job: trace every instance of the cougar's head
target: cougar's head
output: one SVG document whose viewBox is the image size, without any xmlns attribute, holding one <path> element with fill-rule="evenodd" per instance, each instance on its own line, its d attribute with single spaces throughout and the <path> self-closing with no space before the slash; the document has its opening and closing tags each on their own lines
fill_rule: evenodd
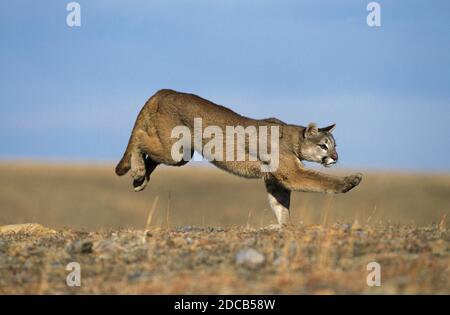
<svg viewBox="0 0 450 315">
<path fill-rule="evenodd" d="M 331 132 L 335 128 L 335 124 L 322 128 L 318 128 L 314 123 L 310 123 L 305 129 L 303 135 L 304 142 L 300 144 L 300 153 L 301 159 L 313 162 L 321 163 L 324 167 L 330 167 L 336 163 L 338 159 L 338 155 L 336 151 L 336 147 L 335 140 Z"/>
</svg>

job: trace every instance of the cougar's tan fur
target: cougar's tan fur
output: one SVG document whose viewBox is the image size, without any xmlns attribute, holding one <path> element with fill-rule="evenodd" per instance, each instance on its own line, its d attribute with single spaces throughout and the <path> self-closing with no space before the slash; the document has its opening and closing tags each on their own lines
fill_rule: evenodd
<svg viewBox="0 0 450 315">
<path fill-rule="evenodd" d="M 202 118 L 203 128 L 214 125 L 225 130 L 227 126 L 278 126 L 280 131 L 279 146 L 279 165 L 276 171 L 268 173 L 261 171 L 262 160 L 252 161 L 211 161 L 218 167 L 236 175 L 248 178 L 260 178 L 264 180 L 269 197 L 269 201 L 280 226 L 288 223 L 290 196 L 291 191 L 334 193 L 345 193 L 360 183 L 363 175 L 359 174 L 343 177 L 333 176 L 305 168 L 301 161 L 308 160 L 321 163 L 330 160 L 335 162 L 337 158 L 334 140 L 331 134 L 334 125 L 319 129 L 313 123 L 306 127 L 287 124 L 275 118 L 271 118 L 258 120 L 242 116 L 223 106 L 215 104 L 196 95 L 178 92 L 171 90 L 165 89 L 157 92 L 147 101 L 138 116 L 131 134 L 127 148 L 121 160 L 116 167 L 116 174 L 120 176 L 126 174 L 130 169 L 134 187 L 136 191 L 144 189 L 149 180 L 150 175 L 158 164 L 178 166 L 185 165 L 188 161 L 175 161 L 171 154 L 172 147 L 178 139 L 171 137 L 172 129 L 177 126 L 187 126 L 194 135 L 194 118 Z"/>
</svg>

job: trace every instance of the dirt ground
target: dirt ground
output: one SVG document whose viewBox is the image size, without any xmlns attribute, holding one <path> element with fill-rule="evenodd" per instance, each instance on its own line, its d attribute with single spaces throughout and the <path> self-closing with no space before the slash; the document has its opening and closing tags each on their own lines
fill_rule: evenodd
<svg viewBox="0 0 450 315">
<path fill-rule="evenodd" d="M 113 175 L 113 165 L 41 165 L 22 163 L 2 163 L 0 167 L 0 294 L 104 294 L 108 293 L 139 294 L 309 294 L 450 294 L 450 236 L 446 217 L 450 217 L 450 175 L 365 172 L 362 184 L 346 195 L 327 195 L 294 193 L 292 203 L 292 226 L 282 231 L 271 230 L 265 227 L 275 222 L 268 206 L 263 184 L 258 181 L 239 179 L 213 168 L 195 167 L 157 169 L 144 193 L 133 193 L 129 177 L 119 178 Z M 65 279 L 71 271 L 65 269 L 70 262 L 80 263 L 81 287 L 69 287 Z M 376 261 L 381 268 L 381 286 L 367 286 L 368 265 Z"/>
<path fill-rule="evenodd" d="M 443 224 L 423 227 L 403 225 L 363 226 L 355 224 L 335 224 L 329 227 L 317 226 L 294 226 L 283 231 L 276 231 L 265 229 L 205 227 L 188 226 L 169 229 L 153 228 L 146 231 L 123 229 L 88 233 L 68 229 L 56 231 L 37 225 L 7 227 L 0 231 L 0 294 L 73 294 L 77 293 L 98 294 L 344 294 L 450 294 L 450 234 Z M 81 287 L 69 287 L 66 283 L 66 277 L 71 273 L 64 268 L 71 262 L 78 262 L 81 268 Z M 380 264 L 381 286 L 368 286 L 366 280 L 369 273 L 366 266 L 372 261 Z"/>
</svg>

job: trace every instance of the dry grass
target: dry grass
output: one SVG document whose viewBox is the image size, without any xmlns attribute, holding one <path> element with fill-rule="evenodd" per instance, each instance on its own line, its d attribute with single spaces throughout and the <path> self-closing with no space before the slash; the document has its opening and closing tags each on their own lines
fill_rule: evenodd
<svg viewBox="0 0 450 315">
<path fill-rule="evenodd" d="M 450 293 L 450 237 L 446 218 L 450 211 L 450 175 L 367 173 L 361 186 L 348 194 L 336 196 L 295 193 L 292 204 L 292 227 L 281 232 L 260 228 L 274 222 L 261 182 L 236 178 L 215 169 L 199 167 L 163 168 L 156 171 L 147 189 L 140 193 L 133 193 L 129 178 L 115 178 L 112 166 L 90 166 L 3 164 L 0 168 L 0 225 L 37 222 L 46 226 L 26 225 L 0 228 L 0 294 L 21 293 L 172 293 L 176 294 L 203 293 L 215 294 L 302 293 L 322 294 L 371 293 Z M 236 253 L 249 246 L 264 255 L 264 262 L 257 266 L 243 266 L 236 263 Z M 66 263 L 78 261 L 82 267 L 82 285 L 79 289 L 66 287 Z M 380 262 L 382 270 L 382 286 L 378 288 L 366 286 L 367 264 L 373 261 Z"/>
<path fill-rule="evenodd" d="M 450 234 L 437 226 L 419 227 L 400 225 L 367 226 L 361 227 L 335 223 L 332 227 L 312 226 L 295 226 L 281 232 L 261 229 L 188 227 L 173 229 L 152 228 L 148 231 L 124 229 L 90 233 L 62 229 L 56 233 L 23 231 L 10 234 L 0 234 L 0 294 L 20 293 L 25 294 L 62 294 L 77 293 L 100 294 L 265 294 L 379 294 L 422 294 L 427 293 L 450 294 L 450 249 L 449 244 Z M 239 265 L 236 261 L 236 254 L 245 247 L 252 247 L 264 256 L 264 261 L 257 265 Z M 65 283 L 67 273 L 65 265 L 74 261 L 81 264 L 81 287 L 70 288 Z M 370 287 L 366 285 L 367 263 L 377 261 L 381 266 L 381 287 Z"/>
<path fill-rule="evenodd" d="M 113 165 L 95 166 L 12 164 L 0 164 L 0 224 L 10 224 L 36 222 L 52 228 L 67 227 L 92 231 L 102 228 L 113 228 L 126 227 L 144 229 L 148 215 L 155 200 L 159 197 L 152 219 L 152 226 L 161 227 L 184 225 L 243 226 L 262 227 L 274 222 L 274 217 L 269 208 L 263 184 L 260 180 L 250 180 L 238 178 L 212 167 L 188 167 L 177 168 L 161 167 L 156 170 L 146 190 L 138 193 L 133 192 L 130 177 L 116 177 L 113 171 Z M 401 223 L 425 225 L 439 222 L 444 214 L 450 215 L 450 175 L 412 174 L 366 172 L 362 184 L 355 190 L 343 195 L 326 195 L 306 193 L 294 193 L 292 203 L 292 222 L 308 224 L 331 224 L 335 222 L 352 222 L 356 219 L 362 223 Z"/>
</svg>

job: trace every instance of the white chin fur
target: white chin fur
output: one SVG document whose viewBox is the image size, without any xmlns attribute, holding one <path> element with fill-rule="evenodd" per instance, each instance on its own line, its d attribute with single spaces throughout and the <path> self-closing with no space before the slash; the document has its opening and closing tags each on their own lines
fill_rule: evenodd
<svg viewBox="0 0 450 315">
<path fill-rule="evenodd" d="M 336 164 L 336 161 L 332 159 L 327 159 L 325 163 L 323 165 L 328 168 L 331 167 Z"/>
</svg>

